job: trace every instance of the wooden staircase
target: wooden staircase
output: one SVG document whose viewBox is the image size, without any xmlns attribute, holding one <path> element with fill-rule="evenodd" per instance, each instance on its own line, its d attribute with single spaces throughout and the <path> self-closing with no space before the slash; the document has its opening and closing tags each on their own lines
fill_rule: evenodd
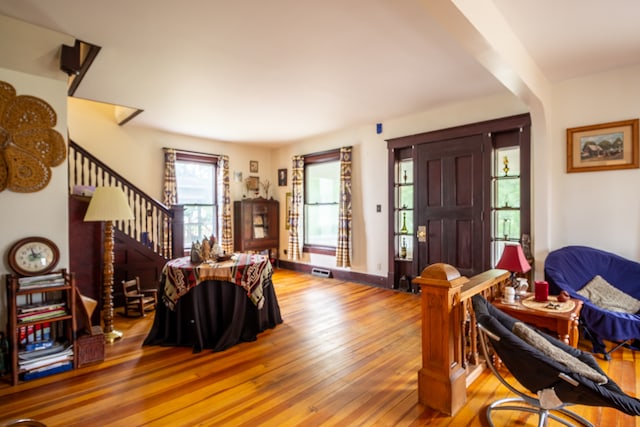
<svg viewBox="0 0 640 427">
<path fill-rule="evenodd" d="M 169 208 L 148 195 L 73 141 L 69 139 L 69 232 L 70 270 L 76 273 L 77 286 L 82 294 L 98 300 L 102 297 L 103 224 L 82 221 L 91 197 L 74 194 L 74 189 L 83 187 L 114 186 L 122 188 L 134 213 L 135 219 L 131 221 L 116 221 L 114 225 L 114 303 L 116 307 L 122 305 L 121 281 L 140 276 L 142 288 L 156 288 L 163 267 L 167 260 L 183 255 L 183 209 L 180 205 Z M 100 313 L 94 313 L 96 322 Z"/>
</svg>

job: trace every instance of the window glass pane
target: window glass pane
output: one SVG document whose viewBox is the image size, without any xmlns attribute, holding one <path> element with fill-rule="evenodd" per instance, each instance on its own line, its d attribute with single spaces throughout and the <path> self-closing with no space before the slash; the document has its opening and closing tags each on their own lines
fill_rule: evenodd
<svg viewBox="0 0 640 427">
<path fill-rule="evenodd" d="M 520 208 L 520 178 L 512 179 L 506 178 L 502 179 L 496 180 L 496 189 L 495 191 L 496 195 L 495 208 Z"/>
<path fill-rule="evenodd" d="M 215 165 L 200 162 L 176 161 L 176 180 L 178 196 L 178 203 L 183 205 L 190 204 L 214 204 L 214 187 Z"/>
<path fill-rule="evenodd" d="M 184 229 L 185 233 L 184 238 L 185 246 L 190 247 L 193 242 L 202 240 L 205 236 L 208 237 L 215 233 L 215 210 L 213 205 L 184 205 Z"/>
<path fill-rule="evenodd" d="M 305 199 L 307 204 L 326 203 L 338 203 L 340 194 L 339 180 L 340 178 L 340 166 L 339 161 L 329 161 L 331 162 L 315 163 L 306 165 L 304 181 L 305 183 Z"/>
<path fill-rule="evenodd" d="M 395 182 L 401 184 L 413 184 L 413 159 L 409 159 L 407 160 L 403 160 L 399 162 L 397 167 L 396 172 Z"/>
<path fill-rule="evenodd" d="M 176 165 L 176 179 L 178 198 L 178 203 L 184 205 L 184 243 L 187 248 L 194 242 L 216 234 L 215 179 L 215 164 L 209 163 L 177 160 Z"/>
<path fill-rule="evenodd" d="M 495 165 L 496 169 L 495 176 L 520 176 L 520 146 L 515 146 L 513 147 L 509 147 L 496 149 L 496 161 Z"/>
<path fill-rule="evenodd" d="M 515 241 L 519 241 L 521 233 L 520 222 L 520 211 L 516 210 L 503 210 L 497 211 L 496 222 L 494 225 L 494 234 L 495 238 Z"/>
<path fill-rule="evenodd" d="M 337 204 L 329 205 L 306 205 L 304 217 L 305 227 L 305 244 L 335 247 L 337 243 L 338 217 L 339 209 Z"/>
<path fill-rule="evenodd" d="M 324 162 L 306 164 L 305 169 L 305 175 L 304 179 L 305 185 L 304 232 L 304 245 L 313 245 L 335 247 L 337 243 L 340 188 L 340 162 L 336 160 Z"/>
</svg>

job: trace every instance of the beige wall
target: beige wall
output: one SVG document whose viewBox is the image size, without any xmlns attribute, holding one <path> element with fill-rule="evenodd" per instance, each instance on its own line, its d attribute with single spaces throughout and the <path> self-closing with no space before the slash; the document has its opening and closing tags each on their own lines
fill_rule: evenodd
<svg viewBox="0 0 640 427">
<path fill-rule="evenodd" d="M 552 199 L 549 208 L 551 248 L 573 244 L 581 244 L 615 252 L 628 258 L 640 259 L 640 192 L 637 187 L 640 182 L 640 169 L 594 172 L 566 173 L 566 128 L 631 119 L 640 118 L 640 65 L 566 81 L 553 88 L 553 140 L 550 146 L 552 162 L 548 165 L 541 165 L 535 172 L 552 174 Z"/>
<path fill-rule="evenodd" d="M 50 104 L 57 114 L 57 122 L 55 129 L 66 138 L 67 110 L 66 75 L 57 68 L 60 45 L 72 43 L 72 39 L 65 35 L 42 29 L 0 16 L 0 80 L 7 82 L 15 88 L 18 95 L 30 95 L 38 97 Z M 7 253 L 11 245 L 19 239 L 30 236 L 41 236 L 51 239 L 60 249 L 59 268 L 68 268 L 69 262 L 68 239 L 67 162 L 52 169 L 52 177 L 50 183 L 43 190 L 33 193 L 17 193 L 7 190 L 0 192 L 0 253 L 2 257 L 0 264 L 0 278 L 10 271 L 7 261 Z M 0 295 L 0 325 L 6 325 L 6 294 L 3 283 Z"/>
</svg>

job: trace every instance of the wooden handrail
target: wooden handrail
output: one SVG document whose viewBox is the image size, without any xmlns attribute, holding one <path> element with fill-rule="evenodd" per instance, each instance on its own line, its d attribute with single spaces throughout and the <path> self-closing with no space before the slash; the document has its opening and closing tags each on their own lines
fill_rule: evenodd
<svg viewBox="0 0 640 427">
<path fill-rule="evenodd" d="M 156 253 L 168 259 L 181 256 L 184 250 L 183 239 L 183 207 L 179 205 L 170 208 L 149 196 L 139 188 L 73 141 L 69 139 L 69 188 L 70 194 L 74 194 L 74 189 L 78 186 L 94 187 L 101 186 L 118 186 L 125 192 L 134 214 L 135 219 L 131 221 L 117 221 L 114 226 L 125 234 L 150 248 Z"/>
<path fill-rule="evenodd" d="M 479 367 L 475 327 L 475 318 L 470 307 L 470 298 L 477 294 L 495 294 L 509 277 L 509 272 L 502 270 L 488 270 L 469 279 L 463 276 L 451 265 L 439 263 L 428 266 L 413 282 L 420 286 L 422 298 L 422 367 L 418 373 L 418 389 L 419 401 L 423 404 L 446 414 L 453 415 L 466 403 L 466 389 L 472 380 L 477 377 L 478 369 L 472 367 Z"/>
</svg>

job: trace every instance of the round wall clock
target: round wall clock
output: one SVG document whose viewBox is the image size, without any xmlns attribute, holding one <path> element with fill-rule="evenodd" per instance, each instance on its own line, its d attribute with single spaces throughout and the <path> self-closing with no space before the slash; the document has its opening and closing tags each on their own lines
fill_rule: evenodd
<svg viewBox="0 0 640 427">
<path fill-rule="evenodd" d="M 26 276 L 33 276 L 47 273 L 54 269 L 59 259 L 59 249 L 51 240 L 41 237 L 28 237 L 20 240 L 10 247 L 8 261 L 11 268 L 17 273 Z"/>
</svg>

